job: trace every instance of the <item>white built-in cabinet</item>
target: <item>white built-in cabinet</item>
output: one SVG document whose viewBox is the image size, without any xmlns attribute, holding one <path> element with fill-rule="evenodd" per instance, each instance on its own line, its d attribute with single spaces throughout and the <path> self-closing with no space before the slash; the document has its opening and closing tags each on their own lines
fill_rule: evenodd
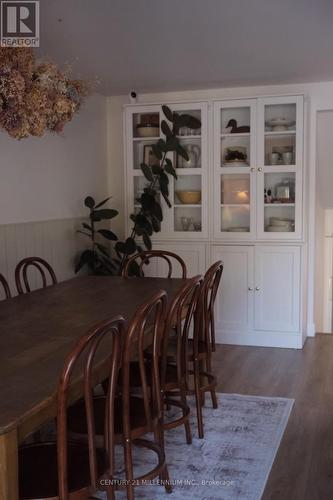
<svg viewBox="0 0 333 500">
<path fill-rule="evenodd" d="M 181 143 L 188 151 L 190 158 L 188 163 L 173 154 L 172 159 L 176 168 L 178 180 L 170 179 L 170 210 L 161 199 L 164 217 L 161 233 L 153 236 L 154 247 L 174 251 L 185 260 L 190 275 L 203 273 L 212 262 L 221 259 L 225 265 L 216 306 L 216 341 L 238 344 L 302 348 L 304 327 L 302 317 L 304 243 L 303 226 L 303 189 L 304 181 L 303 152 L 304 146 L 303 95 L 195 102 L 129 105 L 125 107 L 126 217 L 137 210 L 136 201 L 146 182 L 140 170 L 140 163 L 154 161 L 149 155 L 150 146 L 161 137 L 162 104 L 166 104 L 174 111 L 192 114 L 201 120 L 202 125 L 200 130 L 181 129 L 179 137 Z M 201 193 L 196 202 L 191 204 L 183 203 L 178 194 L 184 191 L 195 191 Z M 163 275 L 163 264 L 159 263 L 150 270 L 151 275 Z M 147 130 L 152 130 L 152 135 L 147 136 Z"/>
</svg>

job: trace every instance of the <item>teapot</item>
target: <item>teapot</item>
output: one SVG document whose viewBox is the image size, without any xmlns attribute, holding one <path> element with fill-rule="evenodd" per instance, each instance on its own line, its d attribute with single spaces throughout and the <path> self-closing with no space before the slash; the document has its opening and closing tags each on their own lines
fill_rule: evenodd
<svg viewBox="0 0 333 500">
<path fill-rule="evenodd" d="M 188 155 L 188 161 L 181 157 L 181 163 L 180 167 L 183 168 L 196 168 L 200 166 L 201 150 L 200 146 L 199 146 L 195 144 L 191 144 L 184 146 L 184 148 Z"/>
</svg>

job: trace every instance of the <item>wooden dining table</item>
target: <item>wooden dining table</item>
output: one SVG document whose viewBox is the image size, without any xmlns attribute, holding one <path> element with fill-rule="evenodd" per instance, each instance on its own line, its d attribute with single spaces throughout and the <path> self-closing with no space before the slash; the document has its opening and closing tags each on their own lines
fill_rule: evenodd
<svg viewBox="0 0 333 500">
<path fill-rule="evenodd" d="M 170 302 L 187 280 L 164 278 L 126 278 L 118 277 L 86 276 L 72 279 L 47 288 L 0 302 L 0 500 L 18 500 L 18 446 L 26 437 L 47 421 L 56 416 L 56 389 L 65 358 L 78 339 L 92 327 L 101 321 L 120 314 L 129 320 L 138 306 L 160 289 L 165 290 Z M 102 370 L 96 376 L 96 383 L 100 382 L 105 375 Z M 74 400 L 82 396 L 79 391 L 73 396 Z"/>
</svg>

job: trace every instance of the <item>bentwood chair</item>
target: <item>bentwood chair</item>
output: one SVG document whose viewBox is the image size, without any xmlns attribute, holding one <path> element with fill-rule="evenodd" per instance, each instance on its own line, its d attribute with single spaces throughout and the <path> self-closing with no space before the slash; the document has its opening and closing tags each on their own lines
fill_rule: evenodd
<svg viewBox="0 0 333 500">
<path fill-rule="evenodd" d="M 183 425 L 185 426 L 186 438 L 187 443 L 191 444 L 192 440 L 190 424 L 189 420 L 190 410 L 187 403 L 187 381 L 188 377 L 187 368 L 187 348 L 194 316 L 201 287 L 202 280 L 201 276 L 197 276 L 188 281 L 178 293 L 172 302 L 169 308 L 165 324 L 165 330 L 162 344 L 161 355 L 161 387 L 164 394 L 164 400 L 167 410 L 175 406 L 181 409 L 182 415 L 168 420 L 164 418 L 164 429 L 167 430 Z M 180 401 L 174 398 L 180 396 Z"/>
<path fill-rule="evenodd" d="M 220 283 L 223 271 L 223 265 L 222 261 L 216 261 L 207 271 L 205 275 L 204 280 L 206 290 L 204 294 L 204 307 L 206 312 L 205 319 L 205 331 L 208 331 L 207 339 L 210 339 L 211 348 L 214 353 L 216 349 L 215 338 L 215 326 L 214 307 L 218 290 Z"/>
<path fill-rule="evenodd" d="M 19 294 L 27 293 L 31 292 L 31 287 L 29 283 L 28 274 L 29 268 L 33 268 L 39 272 L 41 276 L 42 280 L 42 288 L 46 288 L 48 286 L 48 280 L 52 286 L 57 283 L 57 279 L 54 271 L 48 262 L 43 259 L 39 257 L 29 257 L 20 261 L 17 265 L 15 271 L 15 276 L 16 286 Z M 49 277 L 49 280 L 46 278 Z"/>
<path fill-rule="evenodd" d="M 0 275 L 0 284 L 1 284 L 4 291 L 5 297 L 7 299 L 11 298 L 11 294 L 9 286 L 7 281 L 3 275 L 1 273 Z"/>
<path fill-rule="evenodd" d="M 165 481 L 165 490 L 171 491 L 164 449 L 163 417 L 162 396 L 160 385 L 159 360 L 166 310 L 166 293 L 160 290 L 149 300 L 139 307 L 129 324 L 124 340 L 121 367 L 121 379 L 118 385 L 118 395 L 115 401 L 115 415 L 114 430 L 116 443 L 123 446 L 124 451 L 127 499 L 134 500 L 134 487 L 159 476 L 161 480 Z M 84 440 L 87 433 L 84 402 L 81 400 L 68 410 L 68 426 L 76 439 Z M 133 445 L 153 451 L 156 455 L 157 462 L 154 468 L 139 477 L 135 477 L 133 466 Z M 95 427 L 97 435 L 102 435 L 105 424 L 105 410 L 106 400 L 105 396 L 94 396 L 93 409 L 95 417 Z M 135 392 L 131 390 L 130 382 L 131 360 L 134 356 L 138 360 L 139 366 L 138 375 L 140 379 Z M 147 374 L 147 367 L 144 355 L 144 349 L 147 335 L 151 337 L 152 343 L 151 372 Z M 122 481 L 114 479 L 118 488 L 123 487 Z M 153 437 L 149 440 L 144 436 L 148 433 L 152 433 Z M 151 378 L 151 385 L 147 379 Z"/>
<path fill-rule="evenodd" d="M 144 273 L 143 266 L 148 266 L 151 262 L 152 259 L 160 259 L 166 264 L 167 268 L 167 278 L 171 278 L 173 274 L 173 268 L 172 261 L 176 261 L 181 272 L 181 278 L 187 278 L 187 272 L 185 263 L 181 257 L 174 253 L 169 251 L 161 250 L 151 250 L 149 251 L 144 251 L 136 254 L 128 258 L 125 264 L 122 274 L 125 278 L 126 277 L 134 275 L 135 276 L 144 277 Z"/>
<path fill-rule="evenodd" d="M 204 438 L 204 430 L 202 408 L 204 401 L 206 392 L 210 392 L 212 401 L 213 408 L 216 409 L 218 405 L 216 393 L 216 378 L 212 371 L 211 356 L 212 358 L 212 333 L 214 326 L 214 315 L 213 310 L 218 288 L 220 281 L 223 268 L 222 262 L 218 261 L 207 270 L 201 285 L 200 292 L 196 300 L 194 319 L 193 338 L 184 337 L 186 341 L 184 348 L 184 371 L 186 379 L 187 395 L 195 395 L 197 415 L 198 431 L 199 438 Z M 169 351 L 169 361 L 171 354 L 176 361 L 176 350 L 173 344 L 174 341 L 170 343 Z M 193 384 L 190 383 L 190 375 L 193 376 Z"/>
<path fill-rule="evenodd" d="M 202 407 L 204 403 L 206 392 L 210 392 L 213 407 L 215 410 L 218 406 L 216 391 L 216 378 L 212 371 L 212 366 L 211 362 L 212 354 L 212 348 L 214 329 L 214 305 L 223 269 L 222 261 L 218 261 L 209 268 L 204 277 L 198 302 L 196 312 L 194 334 L 193 338 L 189 341 L 187 354 L 189 364 L 193 367 L 189 372 L 193 374 L 194 380 L 194 391 L 196 401 L 199 438 L 204 438 L 204 433 Z M 215 347 L 215 337 L 214 339 L 214 349 Z M 189 393 L 194 392 L 190 390 Z"/>
<path fill-rule="evenodd" d="M 19 447 L 19 500 L 32 499 L 41 499 L 80 500 L 87 499 L 91 493 L 101 488 L 101 478 L 112 478 L 114 464 L 113 460 L 114 454 L 114 404 L 121 353 L 121 337 L 125 320 L 119 316 L 103 322 L 82 337 L 70 353 L 65 362 L 57 389 L 57 441 L 36 443 Z M 93 402 L 93 369 L 98 360 L 99 347 L 107 340 L 110 351 L 108 370 L 109 391 L 105 399 L 105 420 L 107 424 L 103 430 L 103 440 L 102 447 L 98 449 L 95 444 L 96 438 L 94 427 Z M 85 415 L 87 434 L 87 439 L 84 443 L 68 441 L 67 429 L 67 409 L 70 399 L 70 390 L 76 387 L 75 383 L 83 381 L 84 393 L 84 403 L 87 410 Z M 109 500 L 114 498 L 113 489 L 110 484 L 107 491 Z"/>
</svg>

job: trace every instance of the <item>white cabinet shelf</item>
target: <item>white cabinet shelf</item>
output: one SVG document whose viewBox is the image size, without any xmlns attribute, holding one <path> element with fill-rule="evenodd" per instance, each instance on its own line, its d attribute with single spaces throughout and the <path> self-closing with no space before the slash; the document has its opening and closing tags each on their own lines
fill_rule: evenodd
<svg viewBox="0 0 333 500">
<path fill-rule="evenodd" d="M 246 137 L 250 137 L 250 133 L 231 133 L 227 134 L 223 133 L 221 135 L 222 138 L 229 138 Z"/>
<path fill-rule="evenodd" d="M 266 136 L 277 136 L 292 135 L 296 134 L 296 130 L 288 130 L 284 131 L 265 131 L 264 134 Z"/>
<path fill-rule="evenodd" d="M 132 141 L 133 140 L 135 142 L 153 142 L 151 143 L 157 142 L 160 138 L 160 136 L 154 136 L 150 137 L 133 137 Z"/>
</svg>

